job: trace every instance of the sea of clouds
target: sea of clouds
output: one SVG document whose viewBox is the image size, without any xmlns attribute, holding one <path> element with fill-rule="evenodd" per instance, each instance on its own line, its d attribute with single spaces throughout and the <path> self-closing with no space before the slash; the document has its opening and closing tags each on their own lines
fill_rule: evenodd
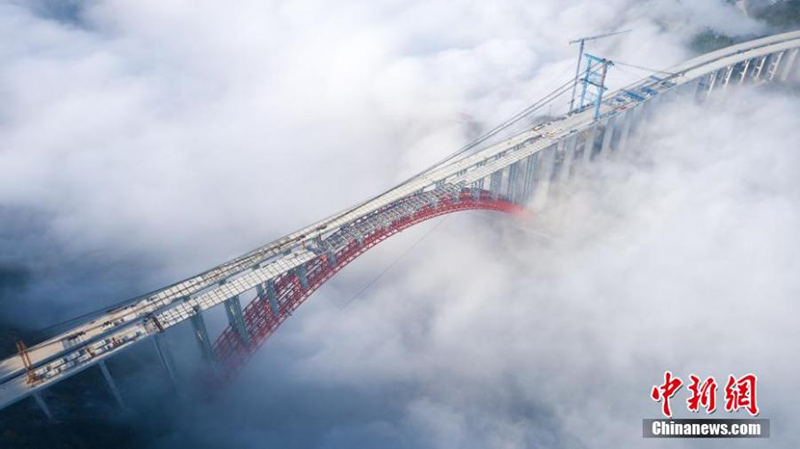
<svg viewBox="0 0 800 449">
<path fill-rule="evenodd" d="M 661 69 L 692 56 L 688 44 L 696 33 L 709 29 L 738 37 L 771 32 L 729 2 L 660 0 L 449 2 L 292 1 L 190 2 L 170 1 L 4 2 L 0 8 L 0 269 L 25 274 L 25 288 L 0 290 L 3 321 L 22 328 L 41 327 L 183 278 L 369 197 L 457 149 L 480 127 L 489 128 L 571 77 L 576 49 L 567 40 L 611 29 L 632 29 L 631 33 L 590 44 L 589 51 L 624 62 Z M 641 445 L 641 419 L 660 412 L 648 393 L 668 368 L 681 377 L 758 373 L 761 415 L 773 421 L 772 446 L 793 447 L 798 444 L 794 350 L 798 344 L 799 193 L 800 101 L 795 91 L 745 89 L 701 107 L 685 100 L 664 105 L 623 155 L 581 174 L 525 222 L 480 212 L 458 215 L 401 234 L 352 264 L 318 293 L 263 347 L 234 385 L 211 401 L 190 400 L 186 405 L 137 389 L 147 372 L 121 376 L 124 393 L 143 403 L 163 402 L 168 424 L 144 440 L 153 447 L 583 448 Z M 196 350 L 186 330 L 171 343 L 188 379 Z M 625 85 L 643 74 L 621 66 L 608 75 L 611 86 Z M 354 300 L 354 295 L 391 263 L 396 265 Z M 209 313 L 209 325 L 218 331 L 225 315 Z M 668 442 L 669 446 L 695 447 L 698 441 Z M 683 409 L 684 390 L 676 396 L 674 408 Z"/>
</svg>

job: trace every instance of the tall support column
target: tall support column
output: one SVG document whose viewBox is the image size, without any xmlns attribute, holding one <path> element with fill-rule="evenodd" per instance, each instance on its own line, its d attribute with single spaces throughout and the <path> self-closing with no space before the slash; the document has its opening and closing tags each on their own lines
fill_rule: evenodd
<svg viewBox="0 0 800 449">
<path fill-rule="evenodd" d="M 563 138 L 557 142 L 554 147 L 552 165 L 548 167 L 549 176 L 548 179 L 550 185 L 558 180 L 560 175 L 565 155 L 565 145 L 567 138 Z M 549 185 L 548 188 L 549 191 Z"/>
<path fill-rule="evenodd" d="M 675 92 L 677 95 L 674 96 L 686 97 L 691 96 L 697 90 L 697 86 L 700 82 L 700 78 L 698 77 L 682 84 L 669 90 L 671 92 Z"/>
<path fill-rule="evenodd" d="M 674 92 L 668 91 L 650 98 L 642 104 L 636 118 L 632 124 L 629 132 L 632 134 L 636 134 L 640 133 L 642 129 L 645 129 L 655 115 L 655 110 L 660 103 L 669 101 L 668 100 L 667 96 L 672 94 Z"/>
<path fill-rule="evenodd" d="M 613 135 L 615 131 L 615 124 L 617 120 L 617 116 L 613 116 L 606 121 L 604 134 L 603 135 L 603 139 L 600 150 L 600 154 L 598 155 L 601 159 L 608 158 L 611 148 L 611 144 Z"/>
<path fill-rule="evenodd" d="M 501 178 L 501 182 L 499 190 L 499 194 L 498 196 L 506 194 L 509 190 L 509 186 L 511 178 L 510 173 L 510 166 L 505 166 L 501 171 L 502 175 Z"/>
<path fill-rule="evenodd" d="M 535 182 L 535 175 L 538 163 L 538 158 L 540 153 L 535 153 L 527 157 L 525 167 L 525 174 L 523 184 L 521 201 L 523 204 L 529 201 L 534 190 Z"/>
<path fill-rule="evenodd" d="M 664 93 L 665 94 L 660 94 L 650 98 L 644 102 L 634 106 L 631 110 L 630 127 L 628 131 L 628 140 L 632 136 L 639 134 L 645 123 L 646 117 L 646 108 L 655 108 L 657 103 L 668 94 Z"/>
<path fill-rule="evenodd" d="M 633 113 L 633 109 L 629 109 L 624 112 L 624 116 L 622 125 L 620 138 L 618 144 L 618 148 L 615 149 L 615 152 L 620 153 L 624 152 L 626 148 L 629 135 L 631 122 Z"/>
<path fill-rule="evenodd" d="M 202 310 L 196 305 L 194 308 L 195 313 L 190 318 L 202 357 L 208 362 L 213 362 L 214 359 L 212 345 L 210 338 L 208 334 L 204 319 L 202 314 Z"/>
<path fill-rule="evenodd" d="M 245 347 L 249 347 L 251 343 L 251 339 L 246 327 L 245 321 L 243 315 L 239 294 L 225 300 L 225 308 L 229 323 L 232 328 L 237 330 L 242 343 Z"/>
<path fill-rule="evenodd" d="M 266 297 L 265 290 L 263 284 L 258 284 L 257 286 L 256 284 L 257 297 L 260 298 L 264 298 Z"/>
<path fill-rule="evenodd" d="M 475 201 L 479 201 L 480 199 L 480 195 L 482 187 L 478 188 L 475 184 L 478 182 L 474 182 L 472 187 L 471 190 L 471 198 Z"/>
<path fill-rule="evenodd" d="M 753 82 L 754 82 L 758 81 L 763 71 L 765 65 L 768 58 L 768 55 L 767 55 L 760 57 L 753 72 L 752 77 Z"/>
<path fill-rule="evenodd" d="M 471 183 L 470 184 L 470 188 L 474 191 L 480 189 L 482 189 L 482 179 L 474 181 Z"/>
<path fill-rule="evenodd" d="M 780 63 L 786 51 L 782 51 L 776 54 L 778 55 L 773 54 L 771 60 L 767 75 L 768 81 L 772 81 L 780 66 Z"/>
<path fill-rule="evenodd" d="M 326 253 L 328 262 L 333 266 L 337 265 L 337 261 L 336 256 L 334 251 L 329 249 Z M 273 285 L 273 291 L 274 289 L 274 283 Z"/>
<path fill-rule="evenodd" d="M 706 92 L 705 98 L 708 98 L 711 94 L 716 84 L 717 79 L 719 74 L 719 70 L 712 72 L 711 76 L 707 91 Z"/>
<path fill-rule="evenodd" d="M 536 171 L 536 182 L 537 186 L 533 202 L 534 207 L 542 207 L 546 203 L 555 166 L 556 161 L 557 145 L 552 145 L 540 152 L 538 167 Z"/>
<path fill-rule="evenodd" d="M 727 86 L 727 80 L 733 69 L 733 66 L 728 66 L 717 70 L 713 72 L 712 80 L 706 93 L 704 99 L 707 100 L 711 97 L 715 89 L 724 91 Z"/>
<path fill-rule="evenodd" d="M 705 90 L 708 84 L 711 75 L 704 75 L 698 78 L 698 82 L 695 89 L 693 93 L 693 98 L 698 102 L 700 101 Z"/>
<path fill-rule="evenodd" d="M 739 84 L 743 84 L 746 78 L 752 59 L 749 59 L 745 60 L 743 64 L 744 64 L 742 69 L 740 73 Z"/>
<path fill-rule="evenodd" d="M 154 335 L 153 341 L 159 357 L 159 359 L 170 380 L 172 386 L 177 389 L 177 381 L 174 366 L 174 360 L 165 337 L 164 333 L 158 333 Z"/>
<path fill-rule="evenodd" d="M 796 48 L 792 50 L 789 50 L 789 54 L 786 59 L 782 73 L 780 77 L 780 81 L 783 82 L 787 81 L 788 78 L 792 71 L 794 67 L 795 61 L 798 55 L 800 49 Z"/>
<path fill-rule="evenodd" d="M 357 229 L 354 228 L 350 230 L 352 236 L 354 236 L 356 241 L 359 246 L 363 246 L 364 244 L 364 237 L 362 233 L 357 230 Z M 306 271 L 306 280 L 307 278 L 307 269 Z"/>
<path fill-rule="evenodd" d="M 723 90 L 726 90 L 735 68 L 735 64 L 729 65 L 726 69 L 723 79 L 723 87 L 722 85 Z"/>
<path fill-rule="evenodd" d="M 268 301 L 271 310 L 274 315 L 278 315 L 279 311 L 276 293 L 273 280 L 268 280 L 266 283 L 266 288 L 261 284 L 257 285 L 257 290 L 259 298 L 266 298 Z"/>
<path fill-rule="evenodd" d="M 101 360 L 98 365 L 106 382 L 109 389 L 118 405 L 121 409 L 125 409 L 125 405 L 123 401 L 122 397 L 117 387 L 115 382 L 110 373 L 105 362 L 105 360 Z"/>
<path fill-rule="evenodd" d="M 307 274 L 307 270 L 305 264 L 301 264 L 296 269 L 296 273 L 298 277 L 301 287 L 306 290 L 309 289 L 309 284 Z"/>
<path fill-rule="evenodd" d="M 499 197 L 502 183 L 503 170 L 500 170 L 495 172 L 490 175 L 490 191 L 493 197 L 495 198 Z"/>
<path fill-rule="evenodd" d="M 273 314 L 277 316 L 279 313 L 279 306 L 277 300 L 277 294 L 274 281 L 275 280 L 269 279 L 266 284 L 266 293 L 269 304 Z M 330 264 L 330 259 L 328 255 L 326 256 Z M 336 262 L 332 262 L 333 266 Z"/>
<path fill-rule="evenodd" d="M 40 408 L 49 420 L 53 420 L 53 416 L 47 404 L 44 400 L 42 396 L 40 391 L 35 391 L 32 395 Z"/>
<path fill-rule="evenodd" d="M 509 170 L 507 190 L 507 198 L 512 202 L 517 202 L 517 194 L 519 190 L 518 185 L 517 187 L 519 177 L 520 165 L 520 161 L 514 163 L 509 166 Z"/>
<path fill-rule="evenodd" d="M 584 164 L 588 163 L 592 158 L 592 154 L 594 151 L 595 141 L 597 134 L 597 122 L 588 133 L 587 137 L 584 143 L 584 148 L 582 158 Z"/>
<path fill-rule="evenodd" d="M 569 179 L 572 167 L 573 161 L 575 158 L 575 152 L 577 147 L 578 133 L 574 133 L 572 136 L 567 138 L 563 148 L 564 150 L 562 163 L 559 169 L 558 177 L 559 181 L 566 181 Z"/>
<path fill-rule="evenodd" d="M 746 69 L 747 64 L 747 60 L 743 60 L 732 64 L 733 71 L 730 75 L 730 81 L 729 79 L 730 84 L 738 84 L 742 74 Z"/>
</svg>

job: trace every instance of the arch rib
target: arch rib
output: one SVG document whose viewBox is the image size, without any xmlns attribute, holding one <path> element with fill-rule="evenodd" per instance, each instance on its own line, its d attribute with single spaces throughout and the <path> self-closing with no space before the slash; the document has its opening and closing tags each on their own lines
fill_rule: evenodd
<svg viewBox="0 0 800 449">
<path fill-rule="evenodd" d="M 334 253 L 333 260 L 324 252 L 308 262 L 304 267 L 306 282 L 302 282 L 297 273 L 293 270 L 280 275 L 274 282 L 277 297 L 281 298 L 277 313 L 273 312 L 268 295 L 259 295 L 244 308 L 244 320 L 251 344 L 245 344 L 239 332 L 230 326 L 225 329 L 213 345 L 214 356 L 220 365 L 221 381 L 226 382 L 232 379 L 265 341 L 309 296 L 340 270 L 365 252 L 391 236 L 417 224 L 435 217 L 455 212 L 469 210 L 490 210 L 508 213 L 519 213 L 523 211 L 522 207 L 504 198 L 496 198 L 487 190 L 463 188 L 459 193 L 442 197 L 434 204 L 426 204 L 413 214 L 393 220 L 388 225 L 377 229 L 360 239 L 353 239 L 345 246 Z"/>
</svg>

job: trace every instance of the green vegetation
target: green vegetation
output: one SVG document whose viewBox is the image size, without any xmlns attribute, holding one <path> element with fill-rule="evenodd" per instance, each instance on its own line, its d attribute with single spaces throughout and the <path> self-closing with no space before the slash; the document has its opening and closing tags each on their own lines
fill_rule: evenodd
<svg viewBox="0 0 800 449">
<path fill-rule="evenodd" d="M 734 39 L 730 37 L 713 31 L 709 29 L 696 35 L 690 43 L 690 48 L 697 54 L 701 54 L 709 52 L 729 46 L 735 43 Z"/>
<path fill-rule="evenodd" d="M 766 22 L 768 24 L 779 31 L 783 31 L 800 28 L 800 0 L 784 0 L 770 5 L 762 9 L 755 14 L 755 17 Z"/>
<path fill-rule="evenodd" d="M 792 30 L 800 29 L 800 0 L 783 0 L 770 4 L 748 7 L 749 14 L 754 18 L 767 24 L 771 29 L 764 34 L 770 34 Z M 722 34 L 710 29 L 708 29 L 695 35 L 689 45 L 695 54 L 701 54 L 713 51 L 743 41 L 754 38 L 759 36 L 737 36 L 733 37 Z M 729 3 L 734 4 L 735 0 L 728 0 Z"/>
</svg>

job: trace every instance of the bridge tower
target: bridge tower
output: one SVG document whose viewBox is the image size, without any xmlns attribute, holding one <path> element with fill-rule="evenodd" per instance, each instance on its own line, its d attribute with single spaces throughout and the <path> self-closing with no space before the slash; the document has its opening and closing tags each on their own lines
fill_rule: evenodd
<svg viewBox="0 0 800 449">
<path fill-rule="evenodd" d="M 596 121 L 599 117 L 600 105 L 602 101 L 603 93 L 607 89 L 604 84 L 608 68 L 613 65 L 613 62 L 607 59 L 594 56 L 587 53 L 585 54 L 586 62 L 586 67 L 584 76 L 580 81 L 582 85 L 580 100 L 577 110 L 581 110 L 584 106 L 588 96 L 588 100 L 589 104 L 594 103 L 594 118 Z"/>
<path fill-rule="evenodd" d="M 573 84 L 570 104 L 569 113 L 573 112 L 575 109 L 574 105 L 577 87 L 580 75 L 580 68 L 584 53 L 585 45 L 586 41 L 591 41 L 620 34 L 622 34 L 632 31 L 629 29 L 625 30 L 606 33 L 598 35 L 583 37 L 570 41 L 569 44 L 579 43 L 579 51 L 577 61 L 575 76 Z"/>
</svg>

